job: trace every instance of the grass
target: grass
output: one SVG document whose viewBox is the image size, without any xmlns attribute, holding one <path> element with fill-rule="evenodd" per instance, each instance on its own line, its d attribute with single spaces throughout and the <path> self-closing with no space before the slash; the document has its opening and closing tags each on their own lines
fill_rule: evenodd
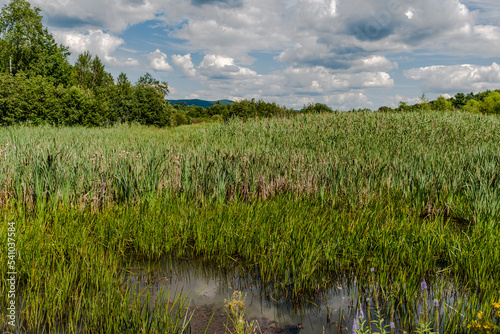
<svg viewBox="0 0 500 334">
<path fill-rule="evenodd" d="M 194 257 L 226 267 L 238 265 L 272 284 L 274 297 L 292 300 L 320 292 L 341 276 L 357 277 L 360 295 L 376 302 L 383 315 L 397 314 L 397 327 L 410 330 L 417 325 L 417 315 L 426 310 L 428 319 L 446 331 L 465 331 L 479 311 L 498 300 L 500 289 L 500 230 L 500 125 L 499 118 L 460 113 L 421 113 L 401 114 L 339 113 L 242 122 L 237 120 L 224 124 L 204 124 L 167 130 L 125 126 L 107 129 L 13 127 L 0 129 L 0 200 L 2 219 L 0 237 L 7 238 L 7 221 L 15 221 L 18 229 L 18 285 L 23 294 L 22 327 L 46 329 L 48 333 L 64 324 L 71 333 L 84 323 L 89 330 L 112 332 L 151 332 L 171 326 L 182 332 L 186 311 L 185 302 L 167 312 L 164 303 L 151 304 L 137 299 L 125 283 L 124 269 L 132 258 L 156 259 L 163 256 Z M 0 253 L 0 272 L 7 273 L 7 251 Z M 148 310 L 171 315 L 158 324 Z M 437 313 L 426 301 L 436 299 L 442 305 Z M 422 298 L 421 283 L 425 278 L 430 288 Z M 6 296 L 7 284 L 1 281 L 1 296 Z M 6 306 L 6 297 L 0 303 Z"/>
</svg>

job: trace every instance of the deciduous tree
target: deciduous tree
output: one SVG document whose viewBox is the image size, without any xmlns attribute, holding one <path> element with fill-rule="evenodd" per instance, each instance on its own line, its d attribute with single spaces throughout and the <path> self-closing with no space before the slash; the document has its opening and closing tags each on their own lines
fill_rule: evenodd
<svg viewBox="0 0 500 334">
<path fill-rule="evenodd" d="M 67 59 L 69 55 L 68 48 L 61 45 L 57 45 L 53 37 L 42 24 L 42 16 L 38 7 L 32 8 L 29 2 L 22 0 L 13 0 L 3 7 L 0 16 L 0 71 L 10 73 L 14 75 L 19 72 L 23 72 L 30 76 L 35 75 L 40 75 L 46 77 L 56 85 L 61 84 L 66 85 L 69 83 L 71 67 Z"/>
</svg>

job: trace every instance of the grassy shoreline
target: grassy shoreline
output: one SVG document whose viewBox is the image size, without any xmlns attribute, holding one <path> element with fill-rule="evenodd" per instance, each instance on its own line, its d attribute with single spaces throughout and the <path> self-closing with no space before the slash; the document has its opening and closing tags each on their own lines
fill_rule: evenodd
<svg viewBox="0 0 500 334">
<path fill-rule="evenodd" d="M 123 291 L 115 288 L 121 285 L 120 267 L 126 265 L 127 258 L 140 256 L 149 259 L 170 256 L 201 258 L 228 267 L 236 260 L 251 270 L 257 270 L 263 281 L 273 281 L 280 294 L 291 299 L 326 287 L 335 275 L 353 274 L 357 277 L 370 277 L 364 282 L 371 297 L 386 301 L 406 317 L 401 323 L 402 328 L 411 328 L 421 299 L 420 284 L 424 278 L 431 286 L 442 278 L 454 281 L 462 296 L 456 305 L 466 318 L 450 319 L 442 325 L 462 332 L 478 310 L 498 299 L 500 290 L 500 231 L 500 123 L 499 118 L 459 113 L 370 114 L 366 113 L 345 113 L 203 125 L 166 130 L 132 127 L 104 129 L 62 128 L 0 128 L 0 198 L 2 221 L 0 236 L 7 238 L 7 221 L 15 220 L 19 231 L 18 286 L 30 296 L 31 306 L 49 316 L 40 318 L 23 316 L 28 325 L 54 326 L 57 321 L 75 321 L 78 310 L 69 307 L 77 299 L 87 311 L 98 306 L 86 301 L 89 295 L 104 290 L 115 291 L 108 301 L 119 314 L 127 314 Z M 7 272 L 5 251 L 0 256 L 2 274 Z M 142 311 L 131 317 L 139 323 L 144 320 Z M 49 292 L 57 294 L 61 297 L 48 301 Z M 2 281 L 0 290 L 5 297 L 7 286 Z M 116 320 L 126 328 L 139 328 Z"/>
</svg>

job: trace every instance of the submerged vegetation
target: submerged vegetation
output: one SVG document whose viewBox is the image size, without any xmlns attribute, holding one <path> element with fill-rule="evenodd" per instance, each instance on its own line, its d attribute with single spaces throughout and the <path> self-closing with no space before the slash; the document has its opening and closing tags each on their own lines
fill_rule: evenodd
<svg viewBox="0 0 500 334">
<path fill-rule="evenodd" d="M 226 268 L 236 265 L 269 283 L 272 297 L 296 300 L 321 292 L 342 276 L 355 276 L 361 297 L 357 307 L 367 309 L 366 297 L 399 329 L 414 329 L 423 311 L 428 325 L 450 332 L 466 331 L 482 310 L 485 314 L 500 298 L 500 228 L 500 121 L 497 117 L 463 113 L 360 113 L 302 115 L 246 121 L 236 120 L 169 129 L 120 126 L 106 129 L 9 127 L 0 129 L 0 197 L 2 220 L 16 222 L 18 231 L 18 288 L 21 293 L 20 325 L 33 332 L 43 327 L 48 333 L 63 327 L 71 331 L 80 326 L 88 330 L 111 332 L 137 332 L 139 324 L 153 328 L 142 332 L 153 332 L 173 319 L 182 327 L 187 308 L 180 308 L 162 323 L 155 323 L 157 316 L 144 316 L 145 309 L 132 302 L 124 271 L 130 259 L 157 259 L 161 257 L 199 258 Z M 7 282 L 0 282 L 0 309 L 7 307 Z M 1 275 L 7 273 L 7 252 L 0 252 Z M 0 225 L 0 236 L 7 239 L 7 224 Z M 435 298 L 440 308 L 430 306 Z M 423 295 L 422 281 L 427 284 Z"/>
</svg>

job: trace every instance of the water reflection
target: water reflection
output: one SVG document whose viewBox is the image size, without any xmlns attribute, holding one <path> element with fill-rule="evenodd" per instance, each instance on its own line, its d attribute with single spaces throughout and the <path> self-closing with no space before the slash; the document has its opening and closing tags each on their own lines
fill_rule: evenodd
<svg viewBox="0 0 500 334">
<path fill-rule="evenodd" d="M 189 294 L 195 314 L 192 323 L 195 328 L 204 329 L 210 317 L 214 314 L 208 333 L 224 333 L 225 325 L 227 318 L 224 308 L 225 300 L 229 300 L 234 291 L 240 291 L 247 295 L 245 301 L 249 319 L 257 320 L 261 333 L 299 333 L 303 334 L 322 333 L 328 334 L 341 333 L 346 333 L 348 328 L 352 328 L 353 308 L 353 297 L 357 294 L 355 288 L 349 288 L 347 281 L 332 283 L 332 288 L 312 296 L 306 296 L 300 300 L 291 301 L 280 293 L 276 293 L 272 283 L 263 285 L 256 274 L 245 271 L 235 265 L 234 270 L 223 270 L 215 264 L 208 265 L 199 261 L 171 260 L 165 259 L 154 263 L 134 263 L 130 268 L 130 283 L 138 282 L 143 290 L 149 285 L 152 294 L 158 294 L 160 290 Z"/>
<path fill-rule="evenodd" d="M 480 305 L 475 301 L 470 300 L 471 295 L 459 292 L 456 288 L 457 284 L 444 276 L 437 276 L 432 279 L 432 284 L 423 291 L 419 282 L 412 290 L 408 285 L 394 282 L 389 286 L 380 286 L 373 276 L 364 277 L 364 281 L 357 281 L 354 274 L 331 277 L 321 284 L 322 288 L 309 295 L 305 294 L 298 299 L 292 299 L 287 287 L 279 282 L 264 283 L 260 281 L 257 268 L 250 272 L 237 265 L 229 270 L 197 260 L 175 260 L 164 259 L 154 262 L 136 262 L 129 266 L 129 282 L 138 283 L 143 290 L 149 286 L 151 294 L 157 295 L 162 291 L 171 291 L 171 299 L 177 291 L 188 295 L 192 299 L 191 308 L 194 313 L 192 320 L 193 333 L 203 333 L 212 316 L 208 333 L 225 333 L 227 317 L 224 307 L 225 303 L 236 290 L 246 294 L 246 304 L 249 320 L 257 320 L 260 328 L 257 333 L 323 333 L 327 334 L 340 333 L 352 333 L 356 317 L 362 309 L 365 314 L 365 325 L 377 319 L 376 310 L 381 311 L 385 326 L 393 324 L 395 328 L 386 328 L 388 333 L 402 333 L 406 330 L 411 332 L 422 320 L 426 321 L 432 330 L 444 333 L 452 317 L 455 322 L 463 322 L 463 312 L 471 305 Z"/>
</svg>

